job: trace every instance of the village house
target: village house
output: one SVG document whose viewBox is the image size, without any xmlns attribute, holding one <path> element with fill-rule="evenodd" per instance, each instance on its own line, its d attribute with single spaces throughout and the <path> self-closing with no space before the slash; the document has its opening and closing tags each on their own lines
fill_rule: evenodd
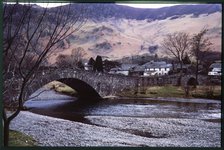
<svg viewBox="0 0 224 150">
<path fill-rule="evenodd" d="M 156 76 L 168 75 L 169 71 L 172 69 L 172 65 L 170 64 L 168 64 L 164 61 L 156 62 L 152 61 L 142 65 L 130 64 L 122 64 L 121 67 L 113 68 L 111 69 L 109 73 L 112 74 L 118 74 L 134 76 L 153 76 L 158 75 Z"/>
<path fill-rule="evenodd" d="M 166 75 L 168 74 L 172 67 L 172 64 L 168 64 L 164 61 L 156 62 L 153 61 L 146 63 L 140 66 L 140 65 L 133 67 L 129 70 L 129 75 L 134 76 L 153 76 L 158 75 L 156 76 Z"/>
<path fill-rule="evenodd" d="M 215 62 L 210 65 L 208 75 L 211 76 L 221 76 L 222 72 L 221 74 L 221 61 L 217 61 Z"/>
<path fill-rule="evenodd" d="M 93 70 L 93 66 L 88 64 L 88 62 L 87 62 L 85 63 L 84 64 L 84 69 L 88 71 L 92 71 Z"/>
<path fill-rule="evenodd" d="M 138 65 L 135 64 L 122 64 L 121 67 L 112 68 L 109 72 L 111 74 L 116 74 L 127 75 L 125 76 L 129 75 L 129 70 L 134 67 Z"/>
<path fill-rule="evenodd" d="M 153 61 L 149 62 L 141 66 L 144 68 L 144 72 L 143 76 L 153 76 L 157 75 L 159 76 L 164 75 L 168 75 L 169 72 L 172 68 L 172 64 L 168 64 L 164 61 L 156 62 Z"/>
<path fill-rule="evenodd" d="M 144 66 L 141 66 L 137 65 L 137 66 L 130 68 L 129 73 L 130 76 L 143 76 L 144 74 L 145 69 Z"/>
</svg>

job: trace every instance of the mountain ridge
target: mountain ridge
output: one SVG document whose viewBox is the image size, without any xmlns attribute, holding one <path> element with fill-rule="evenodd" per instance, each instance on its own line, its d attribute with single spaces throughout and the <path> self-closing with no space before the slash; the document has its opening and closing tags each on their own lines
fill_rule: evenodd
<svg viewBox="0 0 224 150">
<path fill-rule="evenodd" d="M 165 19 L 172 16 L 179 15 L 187 15 L 192 14 L 196 16 L 203 14 L 210 14 L 216 12 L 221 12 L 222 8 L 221 4 L 209 4 L 181 5 L 177 5 L 168 7 L 156 8 L 137 8 L 109 3 L 95 3 L 87 4 L 89 3 L 84 3 L 85 7 L 85 11 L 90 12 L 92 12 L 91 13 L 89 17 L 90 19 L 101 20 L 104 18 L 111 18 L 113 17 L 121 19 L 133 19 L 140 20 L 149 19 L 154 20 L 159 19 L 157 20 Z M 83 4 L 71 4 L 71 9 L 75 9 L 78 7 L 82 7 Z M 59 6 L 62 7 L 69 7 L 67 6 Z"/>
<path fill-rule="evenodd" d="M 84 17 L 88 17 L 85 23 L 80 30 L 70 36 L 66 39 L 60 42 L 60 45 L 49 60 L 51 64 L 55 63 L 57 58 L 60 54 L 71 55 L 71 50 L 79 47 L 83 48 L 87 54 L 86 59 L 93 57 L 95 58 L 97 55 L 106 56 L 112 59 L 118 59 L 124 57 L 130 57 L 134 55 L 140 55 L 144 54 L 157 55 L 162 57 L 166 57 L 162 48 L 161 43 L 167 34 L 171 34 L 175 32 L 183 32 L 187 33 L 191 36 L 200 32 L 205 26 L 208 30 L 208 34 L 205 36 L 213 43 L 212 47 L 212 51 L 221 52 L 222 18 L 221 5 L 219 4 L 211 5 L 213 4 L 193 5 L 181 5 L 152 9 L 135 8 L 127 6 L 112 4 L 104 4 L 100 3 L 94 4 L 79 3 L 66 6 L 66 5 L 48 9 L 48 13 L 52 14 L 61 7 L 66 8 L 71 7 L 71 11 L 78 13 L 77 10 L 83 10 L 82 7 L 84 8 L 86 16 L 82 15 Z M 43 8 L 34 6 L 35 13 L 33 16 L 38 15 Z M 50 18 L 46 19 L 53 25 L 55 21 L 55 18 Z M 21 5 L 21 10 L 25 6 Z"/>
</svg>

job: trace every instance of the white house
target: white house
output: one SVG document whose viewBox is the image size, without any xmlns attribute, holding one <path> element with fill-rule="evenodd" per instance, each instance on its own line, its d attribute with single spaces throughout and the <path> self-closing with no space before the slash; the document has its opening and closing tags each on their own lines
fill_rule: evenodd
<svg viewBox="0 0 224 150">
<path fill-rule="evenodd" d="M 149 62 L 141 66 L 144 66 L 145 70 L 143 75 L 146 76 L 150 76 L 159 75 L 157 76 L 164 75 L 168 75 L 168 74 L 172 67 L 172 64 L 168 64 L 164 61 L 156 62 L 153 61 Z"/>
<path fill-rule="evenodd" d="M 209 68 L 210 72 L 209 70 L 208 75 L 213 76 L 221 76 L 222 72 L 221 74 L 221 62 L 216 62 L 212 64 L 211 64 Z"/>
</svg>

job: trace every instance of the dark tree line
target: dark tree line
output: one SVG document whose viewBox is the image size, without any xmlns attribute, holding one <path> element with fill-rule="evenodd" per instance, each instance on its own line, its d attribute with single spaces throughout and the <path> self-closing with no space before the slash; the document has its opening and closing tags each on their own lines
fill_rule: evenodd
<svg viewBox="0 0 224 150">
<path fill-rule="evenodd" d="M 97 56 L 95 61 L 92 57 L 89 59 L 88 65 L 93 68 L 91 69 L 95 72 L 103 72 L 104 68 L 103 70 L 103 64 L 102 57 L 101 56 Z"/>
<path fill-rule="evenodd" d="M 88 65 L 93 68 L 91 69 L 95 72 L 105 72 L 103 71 L 109 72 L 110 70 L 111 69 L 117 67 L 119 67 L 121 64 L 120 63 L 115 61 L 111 61 L 107 60 L 107 59 L 103 61 L 101 56 L 97 56 L 95 61 L 92 57 L 89 59 Z"/>
</svg>

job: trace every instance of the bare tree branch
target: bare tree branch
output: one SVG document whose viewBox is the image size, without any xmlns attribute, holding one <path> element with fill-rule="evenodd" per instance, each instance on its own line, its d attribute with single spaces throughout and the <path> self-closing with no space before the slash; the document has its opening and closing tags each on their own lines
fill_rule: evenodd
<svg viewBox="0 0 224 150">
<path fill-rule="evenodd" d="M 13 89 L 9 86 L 17 82 L 18 78 L 20 80 L 18 84 L 18 94 L 14 95 L 17 99 L 18 105 L 15 112 L 13 112 L 8 118 L 3 111 L 4 129 L 5 138 L 4 143 L 7 146 L 9 124 L 19 113 L 22 110 L 24 99 L 26 95 L 26 90 L 29 86 L 36 78 L 38 69 L 40 69 L 40 65 L 46 60 L 46 57 L 59 47 L 59 42 L 65 40 L 69 36 L 79 30 L 85 21 L 82 17 L 82 12 L 73 14 L 71 13 L 70 6 L 63 7 L 59 7 L 56 9 L 40 8 L 33 8 L 31 4 L 25 5 L 21 5 L 17 4 L 11 5 L 5 4 L 3 10 L 3 54 L 4 69 L 3 79 L 5 80 L 4 85 L 4 89 L 3 96 L 8 98 L 14 93 L 10 93 Z M 12 77 L 8 76 L 8 73 L 12 73 L 14 75 Z M 10 101 L 12 100 L 2 99 L 5 101 Z M 4 106 L 5 109 L 8 106 Z M 8 80 L 6 79 L 11 78 Z"/>
<path fill-rule="evenodd" d="M 176 32 L 172 34 L 168 34 L 163 41 L 161 45 L 162 45 L 162 46 L 166 51 L 166 52 L 172 56 L 177 59 L 181 66 L 181 71 L 182 69 L 183 60 L 185 52 L 189 49 L 190 44 L 189 43 L 189 38 L 188 34 L 181 32 Z"/>
</svg>

